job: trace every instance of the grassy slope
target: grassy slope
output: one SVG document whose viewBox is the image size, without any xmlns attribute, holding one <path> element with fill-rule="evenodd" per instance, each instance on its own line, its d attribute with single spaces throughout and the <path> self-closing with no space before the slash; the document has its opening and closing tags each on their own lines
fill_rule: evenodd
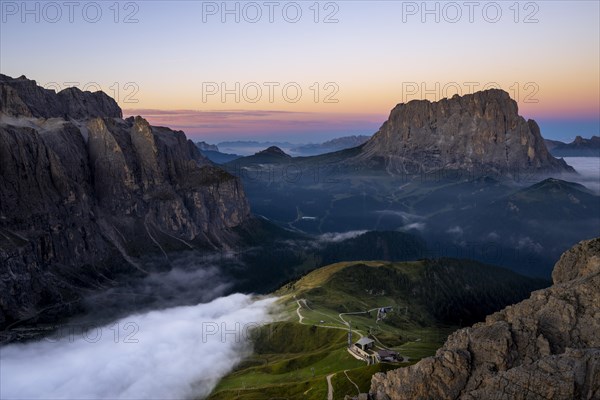
<svg viewBox="0 0 600 400">
<path fill-rule="evenodd" d="M 531 280 L 505 270 L 465 260 L 414 261 L 412 262 L 346 262 L 333 264 L 311 272 L 299 280 L 286 285 L 276 292 L 287 320 L 267 325 L 254 333 L 254 355 L 220 382 L 210 399 L 243 399 L 296 398 L 322 400 L 327 398 L 326 375 L 335 374 L 332 380 L 335 400 L 357 392 L 355 384 L 363 391 L 367 391 L 373 373 L 399 366 L 384 364 L 367 367 L 364 363 L 355 359 L 346 352 L 347 329 L 338 313 L 361 312 L 383 306 L 391 306 L 395 309 L 384 322 L 375 323 L 376 313 L 341 316 L 344 320 L 352 323 L 355 341 L 361 335 L 373 334 L 382 344 L 395 349 L 415 362 L 420 358 L 432 355 L 459 323 L 469 323 L 492 311 L 523 298 L 532 290 L 544 286 L 544 282 Z M 483 301 L 489 303 L 489 307 L 473 312 L 474 304 Z M 297 312 L 299 305 L 303 321 L 300 325 Z"/>
</svg>

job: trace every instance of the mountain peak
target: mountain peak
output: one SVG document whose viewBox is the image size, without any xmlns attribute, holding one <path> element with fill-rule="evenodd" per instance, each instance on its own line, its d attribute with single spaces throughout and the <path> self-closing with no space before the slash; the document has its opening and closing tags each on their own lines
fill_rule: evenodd
<svg viewBox="0 0 600 400">
<path fill-rule="evenodd" d="M 276 156 L 280 157 L 291 158 L 291 156 L 287 154 L 280 148 L 276 146 L 271 146 L 266 149 L 258 152 L 257 151 L 256 155 L 267 155 Z"/>
<path fill-rule="evenodd" d="M 534 120 L 526 120 L 518 114 L 518 105 L 504 90 L 492 89 L 462 96 L 457 95 L 434 102 L 426 100 L 416 100 L 399 104 L 392 110 L 388 119 L 379 130 L 364 146 L 356 160 L 373 164 L 384 164 L 387 171 L 392 174 L 421 173 L 444 169 L 477 171 L 508 176 L 512 172 L 574 172 L 564 161 L 553 158 L 547 150 L 538 125 Z"/>
</svg>

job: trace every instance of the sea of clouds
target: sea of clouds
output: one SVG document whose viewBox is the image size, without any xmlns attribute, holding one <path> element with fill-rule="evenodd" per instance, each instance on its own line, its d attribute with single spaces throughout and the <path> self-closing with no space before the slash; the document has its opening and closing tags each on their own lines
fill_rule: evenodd
<svg viewBox="0 0 600 400">
<path fill-rule="evenodd" d="M 0 348 L 0 399 L 172 399 L 203 398 L 209 394 L 221 378 L 229 372 L 246 356 L 251 353 L 251 344 L 248 338 L 250 330 L 271 320 L 275 298 L 260 298 L 243 294 L 232 294 L 203 304 L 176 307 L 131 315 L 101 327 L 79 330 L 73 328 L 37 342 L 7 345 Z"/>
<path fill-rule="evenodd" d="M 575 181 L 585 186 L 596 193 L 600 193 L 600 157 L 566 157 L 563 159 L 579 173 L 579 177 Z"/>
</svg>

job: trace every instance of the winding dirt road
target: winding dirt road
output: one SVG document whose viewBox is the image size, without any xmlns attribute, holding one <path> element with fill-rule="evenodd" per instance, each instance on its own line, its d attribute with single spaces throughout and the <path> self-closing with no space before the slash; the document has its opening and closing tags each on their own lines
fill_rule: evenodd
<svg viewBox="0 0 600 400">
<path fill-rule="evenodd" d="M 327 399 L 329 400 L 333 400 L 333 396 L 334 392 L 333 386 L 331 382 L 331 380 L 336 374 L 334 373 L 332 374 L 331 374 L 326 377 L 328 386 L 328 395 Z"/>
</svg>

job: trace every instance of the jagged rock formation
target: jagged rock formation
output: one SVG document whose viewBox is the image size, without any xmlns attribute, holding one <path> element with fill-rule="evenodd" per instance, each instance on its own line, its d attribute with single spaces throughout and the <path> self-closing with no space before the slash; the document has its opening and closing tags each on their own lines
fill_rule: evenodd
<svg viewBox="0 0 600 400">
<path fill-rule="evenodd" d="M 425 399 L 462 399 L 466 400 L 485 399 L 511 400 L 528 399 L 600 399 L 600 297 L 600 238 L 582 242 L 566 252 L 556 264 L 553 275 L 554 286 L 534 292 L 529 299 L 487 317 L 485 322 L 458 331 L 451 335 L 434 357 L 427 358 L 412 366 L 374 375 L 372 379 L 371 393 L 376 400 Z"/>
<path fill-rule="evenodd" d="M 416 100 L 397 105 L 392 111 L 389 118 L 372 138 L 363 146 L 360 154 L 351 161 L 376 167 L 385 167 L 390 174 L 408 174 L 428 172 L 441 169 L 453 169 L 479 171 L 483 174 L 509 175 L 515 171 L 544 173 L 551 172 L 575 172 L 566 163 L 551 156 L 547 150 L 536 121 L 525 119 L 518 115 L 517 103 L 504 91 L 494 89 L 432 102 L 425 100 Z"/>
<path fill-rule="evenodd" d="M 119 274 L 145 273 L 148 260 L 157 258 L 164 261 L 170 251 L 182 249 L 226 247 L 234 239 L 230 230 L 246 221 L 249 215 L 249 207 L 239 180 L 211 164 L 185 136 L 184 132 L 151 126 L 141 117 L 122 119 L 122 113 L 116 102 L 103 93 L 83 92 L 74 88 L 57 93 L 38 87 L 35 82 L 23 78 L 0 77 L 0 329 L 15 322 L 39 318 L 41 310 L 48 320 L 68 312 L 80 289 L 98 287 L 98 280 L 109 281 Z"/>
</svg>

